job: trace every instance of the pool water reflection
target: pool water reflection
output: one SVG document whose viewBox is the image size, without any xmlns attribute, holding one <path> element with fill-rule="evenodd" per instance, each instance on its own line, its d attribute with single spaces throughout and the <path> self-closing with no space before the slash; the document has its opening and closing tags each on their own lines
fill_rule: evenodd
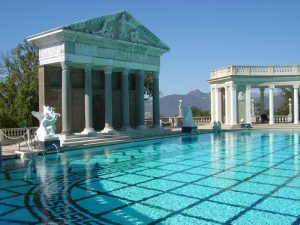
<svg viewBox="0 0 300 225">
<path fill-rule="evenodd" d="M 299 131 L 271 131 L 250 131 L 228 132 L 217 134 L 204 134 L 163 139 L 102 147 L 89 148 L 46 156 L 46 160 L 25 161 L 13 160 L 3 162 L 0 178 L 0 224 L 13 224 L 17 223 L 38 224 L 42 223 L 73 224 L 221 224 L 300 224 L 300 208 Z"/>
</svg>

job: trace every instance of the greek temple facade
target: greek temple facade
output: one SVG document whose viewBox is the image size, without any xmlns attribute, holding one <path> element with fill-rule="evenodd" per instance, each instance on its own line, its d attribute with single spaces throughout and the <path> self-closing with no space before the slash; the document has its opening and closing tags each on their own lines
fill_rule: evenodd
<svg viewBox="0 0 300 225">
<path fill-rule="evenodd" d="M 32 42 L 39 47 L 39 106 L 40 112 L 45 104 L 55 107 L 55 111 L 61 114 L 61 120 L 57 125 L 58 131 L 64 134 L 79 132 L 86 134 L 92 133 L 96 130 L 108 133 L 117 129 L 128 130 L 132 128 L 144 129 L 144 78 L 146 74 L 151 77 L 153 89 L 153 127 L 159 127 L 160 122 L 159 101 L 159 83 L 160 57 L 171 49 L 126 11 L 115 13 L 67 25 L 28 37 L 27 40 Z"/>
<path fill-rule="evenodd" d="M 292 122 L 295 124 L 299 124 L 299 98 L 298 98 L 300 82 L 300 65 L 295 65 L 293 66 L 229 66 L 224 68 L 213 70 L 208 81 L 211 88 L 211 123 L 220 121 L 222 124 L 234 126 L 240 123 L 248 123 L 257 122 L 255 119 L 254 106 L 253 99 L 251 99 L 251 89 L 255 88 L 259 90 L 258 94 L 260 95 L 260 116 L 264 113 L 265 108 L 264 95 L 268 88 L 269 102 L 268 124 L 275 124 L 274 107 L 274 88 L 293 88 L 293 99 L 289 103 L 289 109 L 288 122 Z"/>
</svg>

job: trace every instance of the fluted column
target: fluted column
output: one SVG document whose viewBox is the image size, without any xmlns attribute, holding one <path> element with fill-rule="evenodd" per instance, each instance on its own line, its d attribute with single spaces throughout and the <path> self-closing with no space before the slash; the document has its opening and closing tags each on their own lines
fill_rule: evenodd
<svg viewBox="0 0 300 225">
<path fill-rule="evenodd" d="M 299 124 L 299 104 L 298 100 L 299 102 L 298 98 L 299 88 L 299 84 L 295 84 L 294 86 L 293 84 L 294 92 L 294 124 Z"/>
<path fill-rule="evenodd" d="M 159 95 L 159 71 L 155 71 L 154 73 L 153 71 L 153 114 L 153 128 L 159 128 L 160 126 L 160 107 L 159 100 L 160 102 Z"/>
<path fill-rule="evenodd" d="M 71 114 L 71 85 L 70 70 L 71 62 L 65 61 L 63 62 L 61 62 L 62 70 L 62 133 L 66 135 L 71 134 L 72 130 L 71 121 L 72 121 Z"/>
<path fill-rule="evenodd" d="M 86 64 L 85 67 L 85 127 L 82 133 L 85 134 L 91 134 L 95 133 L 95 131 L 93 127 L 93 117 L 92 113 L 93 109 L 92 102 L 92 64 Z"/>
<path fill-rule="evenodd" d="M 231 84 L 230 89 L 230 110 L 231 112 L 230 116 L 231 114 L 230 123 L 232 125 L 237 125 L 237 107 L 236 90 L 236 86 L 235 84 Z"/>
<path fill-rule="evenodd" d="M 105 126 L 103 130 L 100 132 L 105 133 L 109 133 L 113 131 L 114 130 L 112 124 L 112 84 L 112 66 L 106 66 L 104 70 L 105 76 Z"/>
<path fill-rule="evenodd" d="M 145 109 L 144 108 L 144 70 L 138 70 L 137 77 L 136 75 L 137 91 L 137 129 L 145 129 L 146 127 L 144 124 Z"/>
<path fill-rule="evenodd" d="M 122 130 L 130 130 L 129 115 L 129 91 L 128 78 L 129 70 L 128 68 L 124 68 L 122 72 Z"/>
<path fill-rule="evenodd" d="M 214 123 L 215 119 L 215 85 L 211 85 L 211 123 Z"/>
<path fill-rule="evenodd" d="M 250 85 L 246 85 L 245 101 L 246 107 L 246 123 L 251 123 L 251 87 Z"/>
<path fill-rule="evenodd" d="M 274 124 L 274 104 L 273 89 L 276 87 L 273 85 L 269 85 L 269 118 L 270 116 L 269 120 L 269 124 Z"/>
</svg>

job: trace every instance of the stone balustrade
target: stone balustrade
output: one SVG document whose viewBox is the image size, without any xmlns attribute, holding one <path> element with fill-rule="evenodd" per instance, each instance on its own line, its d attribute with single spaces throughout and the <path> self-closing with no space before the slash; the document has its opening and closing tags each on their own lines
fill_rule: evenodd
<svg viewBox="0 0 300 225">
<path fill-rule="evenodd" d="M 180 127 L 182 123 L 183 119 L 182 117 L 161 117 L 160 120 L 160 125 L 163 127 Z M 211 117 L 209 116 L 204 116 L 200 117 L 193 117 L 193 119 L 196 125 L 207 124 L 211 123 Z M 147 127 L 151 127 L 152 125 L 152 119 L 147 119 L 145 120 L 145 124 Z"/>
<path fill-rule="evenodd" d="M 247 76 L 256 75 L 269 76 L 284 75 L 288 76 L 289 75 L 300 75 L 300 65 L 295 65 L 293 66 L 230 66 L 215 70 L 214 69 L 211 73 L 211 79 L 235 75 L 249 75 Z"/>
<path fill-rule="evenodd" d="M 27 132 L 27 128 L 3 128 L 5 129 L 0 129 L 0 141 L 2 144 L 3 145 L 8 145 L 18 143 L 24 140 L 21 138 L 23 137 L 26 132 Z M 36 134 L 35 133 L 38 128 L 39 127 L 31 127 L 29 128 L 30 137 L 31 137 Z"/>
<path fill-rule="evenodd" d="M 274 122 L 277 123 L 291 123 L 292 121 L 292 116 L 286 115 L 275 115 L 274 118 Z M 253 120 L 253 123 L 257 123 L 261 123 L 261 117 L 259 116 L 255 116 L 255 122 Z"/>
</svg>

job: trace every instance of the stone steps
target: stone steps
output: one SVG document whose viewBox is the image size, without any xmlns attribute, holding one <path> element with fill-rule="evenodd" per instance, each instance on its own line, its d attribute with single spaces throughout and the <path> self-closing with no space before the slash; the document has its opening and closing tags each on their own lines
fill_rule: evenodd
<svg viewBox="0 0 300 225">
<path fill-rule="evenodd" d="M 119 142 L 126 140 L 130 140 L 128 136 L 116 134 L 117 135 L 107 135 L 87 136 L 78 136 L 76 135 L 68 136 L 64 139 L 61 140 L 61 146 L 64 147 L 76 146 L 93 145 Z"/>
<path fill-rule="evenodd" d="M 153 128 L 154 129 L 145 129 L 137 130 L 133 129 L 128 131 L 117 131 L 113 133 L 109 134 L 104 134 L 98 133 L 93 136 L 83 135 L 81 134 L 65 136 L 61 135 L 60 138 L 62 147 L 84 146 L 105 144 L 118 143 L 128 141 L 135 139 L 143 139 L 159 137 L 170 136 L 170 134 L 175 134 L 176 132 L 175 133 L 168 129 L 164 129 L 158 128 L 157 129 Z"/>
</svg>

